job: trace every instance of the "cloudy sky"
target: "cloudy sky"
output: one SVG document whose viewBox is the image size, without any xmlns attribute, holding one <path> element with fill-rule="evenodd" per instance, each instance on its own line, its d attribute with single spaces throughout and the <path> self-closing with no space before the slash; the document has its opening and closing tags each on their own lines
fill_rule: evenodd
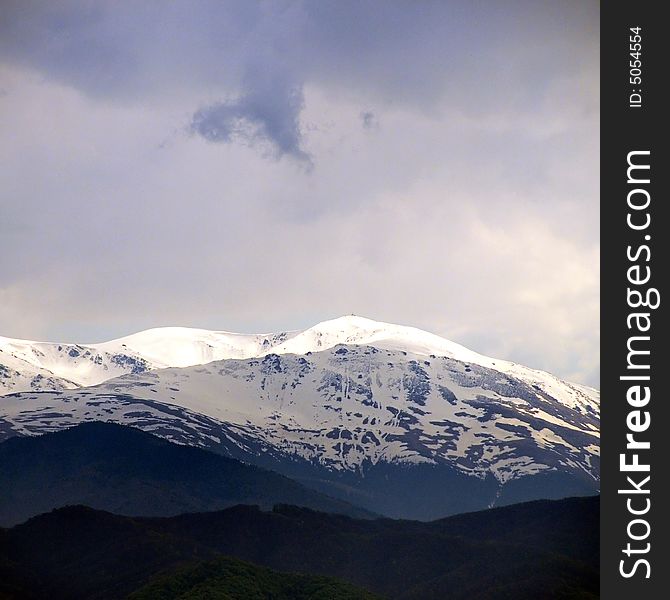
<svg viewBox="0 0 670 600">
<path fill-rule="evenodd" d="M 153 326 L 179 325 L 250 332 L 300 328 L 347 313 L 422 327 L 489 355 L 511 359 L 595 386 L 599 380 L 599 15 L 596 1 L 341 1 L 56 1 L 4 0 L 0 5 L 0 336 L 93 343 Z"/>
</svg>

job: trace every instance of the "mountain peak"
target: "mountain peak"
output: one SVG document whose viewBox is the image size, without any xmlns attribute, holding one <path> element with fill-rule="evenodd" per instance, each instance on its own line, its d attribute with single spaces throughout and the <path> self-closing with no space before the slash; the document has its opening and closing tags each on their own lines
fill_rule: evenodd
<svg viewBox="0 0 670 600">
<path fill-rule="evenodd" d="M 391 326 L 387 323 L 378 321 L 362 316 L 351 313 L 351 314 L 344 315 L 330 319 L 325 320 L 314 325 L 313 328 L 327 327 L 331 326 L 335 327 L 339 326 L 360 327 L 369 328 L 367 327 L 386 326 Z"/>
<path fill-rule="evenodd" d="M 0 338 L 0 369 L 4 376 L 0 380 L 0 394 L 24 391 L 55 390 L 94 385 L 125 374 L 170 367 L 190 367 L 228 359 L 246 359 L 274 354 L 295 354 L 300 355 L 327 350 L 341 344 L 367 346 L 424 357 L 445 357 L 499 371 L 507 375 L 519 377 L 556 397 L 564 397 L 565 388 L 560 380 L 552 375 L 510 362 L 481 355 L 445 338 L 414 327 L 392 324 L 353 314 L 348 314 L 318 323 L 308 329 L 259 334 L 245 334 L 185 327 L 162 327 L 150 329 L 106 342 L 88 345 L 38 342 Z M 572 403 L 584 394 L 597 398 L 597 391 L 581 386 L 573 386 Z"/>
</svg>

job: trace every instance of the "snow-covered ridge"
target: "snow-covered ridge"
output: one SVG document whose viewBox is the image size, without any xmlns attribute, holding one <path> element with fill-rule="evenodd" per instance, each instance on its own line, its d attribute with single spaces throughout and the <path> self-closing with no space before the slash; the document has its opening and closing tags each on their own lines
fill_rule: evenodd
<svg viewBox="0 0 670 600">
<path fill-rule="evenodd" d="M 569 384 L 548 373 L 531 369 L 514 363 L 484 356 L 439 336 L 416 328 L 380 322 L 357 316 L 351 315 L 322 322 L 308 329 L 268 334 L 240 334 L 229 332 L 177 327 L 155 328 L 103 343 L 81 345 L 23 340 L 0 337 L 0 394 L 27 391 L 64 389 L 94 385 L 125 374 L 172 367 L 186 367 L 205 364 L 217 360 L 254 358 L 274 354 L 306 354 L 329 349 L 341 344 L 373 346 L 382 349 L 411 353 L 415 355 L 446 357 L 496 370 L 511 375 L 539 388 L 569 406 L 583 406 L 599 401 L 598 391 L 582 386 Z"/>
<path fill-rule="evenodd" d="M 572 408 L 523 381 L 495 370 L 447 357 L 432 357 L 356 344 L 339 346 L 315 352 L 214 361 L 205 365 L 163 369 L 127 375 L 97 385 L 67 392 L 28 392 L 6 396 L 0 403 L 0 439 L 4 435 L 28 435 L 56 430 L 89 420 L 110 420 L 138 427 L 174 440 L 242 454 L 252 462 L 260 456 L 273 457 L 280 462 L 299 459 L 334 472 L 361 472 L 366 466 L 382 463 L 447 465 L 461 473 L 482 478 L 492 475 L 500 482 L 549 470 L 573 474 L 598 482 L 599 427 L 599 406 L 593 402 Z"/>
</svg>

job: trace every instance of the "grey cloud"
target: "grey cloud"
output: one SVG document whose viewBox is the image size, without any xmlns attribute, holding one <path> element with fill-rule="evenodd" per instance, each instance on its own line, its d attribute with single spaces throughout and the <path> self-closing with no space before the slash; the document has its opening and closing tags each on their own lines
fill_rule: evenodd
<svg viewBox="0 0 670 600">
<path fill-rule="evenodd" d="M 287 155 L 311 167 L 312 160 L 309 154 L 303 150 L 299 119 L 304 103 L 302 89 L 295 87 L 286 90 L 280 85 L 265 93 L 256 90 L 232 101 L 213 104 L 200 109 L 193 115 L 190 130 L 211 142 L 226 143 L 242 140 L 254 146 L 264 143 L 270 147 L 270 154 L 277 158 Z"/>
<path fill-rule="evenodd" d="M 127 100 L 156 97 L 182 87 L 219 89 L 229 95 L 261 93 L 267 78 L 248 76 L 257 66 L 282 78 L 281 91 L 288 94 L 292 85 L 315 83 L 342 91 L 354 88 L 383 98 L 388 103 L 432 106 L 446 99 L 472 111 L 518 105 L 542 92 L 547 68 L 555 75 L 569 75 L 576 61 L 593 56 L 585 51 L 597 47 L 597 2 L 557 2 L 533 0 L 511 0 L 506 3 L 426 0 L 422 2 L 363 0 L 279 0 L 267 3 L 250 0 L 213 0 L 162 2 L 152 0 L 91 3 L 74 0 L 47 3 L 28 0 L 6 0 L 0 10 L 0 51 L 7 57 L 42 70 L 46 74 L 93 95 Z M 511 33 L 523 26 L 523 39 Z"/>
<path fill-rule="evenodd" d="M 379 125 L 378 119 L 375 113 L 371 111 L 363 111 L 360 115 L 361 120 L 363 128 L 369 130 L 377 128 Z"/>
<path fill-rule="evenodd" d="M 378 98 L 382 104 L 411 106 L 430 111 L 446 104 L 474 114 L 535 109 L 546 85 L 546 69 L 555 77 L 569 75 L 578 61 L 593 55 L 595 2 L 565 3 L 512 0 L 506 3 L 472 2 L 347 0 L 334 1 L 288 0 L 261 3 L 250 0 L 160 2 L 156 1 L 99 3 L 65 0 L 55 3 L 8 0 L 0 10 L 0 53 L 8 60 L 28 65 L 93 97 L 129 103 L 160 103 L 184 90 L 208 98 L 206 106 L 194 113 L 190 129 L 211 141 L 252 143 L 266 142 L 271 156 L 291 156 L 306 164 L 312 164 L 298 127 L 303 107 L 302 89 L 312 83 L 341 94 L 353 90 Z M 524 40 L 512 34 L 521 16 L 524 24 Z M 371 128 L 370 116 L 363 116 L 363 125 Z M 193 100 L 192 112 L 203 100 Z"/>
</svg>

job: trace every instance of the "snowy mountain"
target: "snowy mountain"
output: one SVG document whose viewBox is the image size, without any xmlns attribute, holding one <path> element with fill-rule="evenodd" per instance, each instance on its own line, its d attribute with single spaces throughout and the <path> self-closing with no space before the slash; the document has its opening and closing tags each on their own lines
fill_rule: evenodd
<svg viewBox="0 0 670 600">
<path fill-rule="evenodd" d="M 576 406 L 599 398 L 599 394 L 593 389 L 563 382 L 550 374 L 513 363 L 484 356 L 436 335 L 411 327 L 383 323 L 356 316 L 347 316 L 318 324 L 306 330 L 252 335 L 178 327 L 155 328 L 104 343 L 86 345 L 29 341 L 0 337 L 0 393 L 27 391 L 46 391 L 94 385 L 121 375 L 169 367 L 185 367 L 203 364 L 217 360 L 250 358 L 272 354 L 302 354 L 328 349 L 340 344 L 365 345 L 409 352 L 422 356 L 444 356 L 490 368 L 518 377 L 559 397 L 561 401 Z M 60 385 L 41 381 L 49 378 L 60 381 Z"/>
<path fill-rule="evenodd" d="M 82 346 L 3 340 L 1 359 L 9 373 L 7 389 L 24 389 L 32 371 L 19 369 L 24 362 L 35 371 L 30 390 L 0 397 L 0 438 L 58 430 L 83 421 L 108 420 L 135 426 L 178 442 L 197 445 L 296 477 L 318 489 L 389 515 L 428 518 L 512 501 L 593 492 L 599 488 L 599 393 L 592 389 L 567 383 L 549 374 L 504 361 L 485 357 L 437 336 L 412 328 L 380 323 L 358 317 L 342 317 L 302 331 L 262 335 L 245 335 L 176 328 L 155 329 L 101 344 Z"/>
</svg>

